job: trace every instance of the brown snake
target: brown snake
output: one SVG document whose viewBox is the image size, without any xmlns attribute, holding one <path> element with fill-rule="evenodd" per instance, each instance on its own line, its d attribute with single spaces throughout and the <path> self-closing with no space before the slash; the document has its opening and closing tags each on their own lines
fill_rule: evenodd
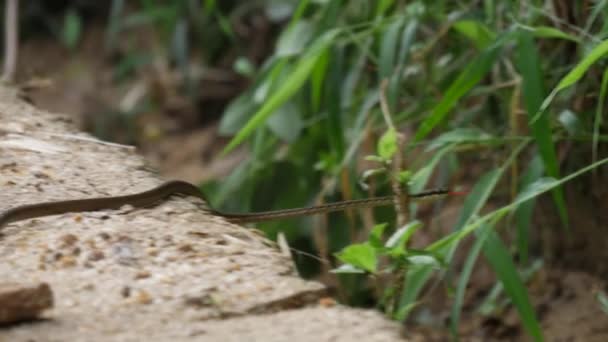
<svg viewBox="0 0 608 342">
<path fill-rule="evenodd" d="M 197 197 L 208 203 L 205 197 L 196 185 L 182 181 L 169 181 L 154 188 L 146 191 L 128 195 L 59 201 L 44 202 L 34 204 L 22 205 L 0 212 L 0 230 L 9 223 L 28 219 L 74 212 L 83 212 L 110 209 L 117 209 L 125 205 L 130 205 L 134 207 L 148 207 L 157 203 L 172 195 L 187 195 Z M 256 222 L 326 213 L 354 208 L 384 206 L 394 203 L 394 195 L 336 202 L 316 206 L 249 213 L 232 213 L 224 212 L 211 208 L 207 209 L 209 213 L 222 217 L 233 223 L 241 223 Z M 412 199 L 423 198 L 438 195 L 446 195 L 450 192 L 445 189 L 435 189 L 408 195 Z"/>
</svg>

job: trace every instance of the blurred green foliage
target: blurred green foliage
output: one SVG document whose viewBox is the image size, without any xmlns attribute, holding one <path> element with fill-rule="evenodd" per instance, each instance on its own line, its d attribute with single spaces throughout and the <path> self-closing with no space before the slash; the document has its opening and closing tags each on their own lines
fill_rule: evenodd
<svg viewBox="0 0 608 342">
<path fill-rule="evenodd" d="M 368 1 L 300 1 L 294 8 L 289 22 L 279 35 L 275 49 L 256 73 L 251 87 L 230 105 L 222 119 L 222 133 L 235 135 L 225 153 L 246 142 L 252 158 L 229 177 L 225 192 L 218 195 L 220 202 L 229 198 L 226 194 L 238 189 L 241 201 L 248 198 L 253 210 L 258 202 L 275 207 L 314 202 L 322 185 L 331 184 L 322 195 L 329 199 L 364 196 L 357 186 L 362 142 L 389 129 L 381 111 L 381 83 L 385 79 L 388 110 L 396 127 L 404 131 L 413 130 L 403 149 L 412 175 L 409 185 L 411 192 L 433 184 L 446 184 L 455 170 L 470 167 L 459 162 L 464 152 L 492 151 L 493 161 L 474 160 L 490 170 L 481 175 L 467 199 L 453 232 L 420 251 L 438 262 L 419 265 L 402 262 L 413 252 L 405 244 L 391 257 L 386 270 L 381 270 L 379 260 L 386 247 L 372 244 L 372 240 L 344 247 L 337 257 L 347 264 L 346 270 L 375 275 L 390 269 L 394 274 L 405 273 L 387 288 L 392 289 L 397 307 L 385 307 L 395 318 L 403 319 L 420 298 L 421 291 L 444 260 L 450 266 L 460 242 L 472 232 L 476 240 L 464 270 L 448 266 L 438 269 L 460 272 L 451 321 L 455 334 L 465 288 L 477 256 L 484 255 L 495 272 L 504 292 L 519 311 L 524 328 L 537 341 L 543 337 L 519 271 L 529 267 L 529 233 L 535 198 L 546 191 L 551 193 L 563 225 L 569 227 L 565 200 L 561 184 L 608 161 L 595 156 L 585 167 L 563 179 L 557 155 L 559 141 L 575 139 L 595 146 L 606 138 L 600 134 L 603 109 L 591 114 L 604 100 L 598 97 L 601 71 L 605 64 L 606 1 L 596 1 L 593 7 L 583 8 L 583 2 L 573 2 L 561 10 L 542 8 L 542 2 Z M 479 218 L 480 212 L 502 181 L 519 193 L 509 204 Z M 330 250 L 337 250 L 349 242 L 343 233 L 353 221 L 330 220 Z M 514 261 L 510 246 L 494 229 L 499 222 L 514 239 L 520 265 Z M 378 154 L 387 157 L 392 151 L 382 142 Z M 571 103 L 585 97 L 585 106 L 575 110 Z M 432 168 L 444 168 L 439 177 L 431 178 Z M 267 231 L 274 231 L 284 224 L 268 224 Z M 377 216 L 381 222 L 390 222 L 392 216 Z M 456 162 L 455 168 L 446 168 L 447 160 Z M 342 291 L 359 291 L 360 287 L 349 289 L 347 283 Z M 289 231 L 291 238 L 304 230 Z M 389 191 L 385 183 L 377 191 Z M 287 191 L 274 191 L 277 184 Z M 272 189 L 271 196 L 261 189 Z"/>
</svg>

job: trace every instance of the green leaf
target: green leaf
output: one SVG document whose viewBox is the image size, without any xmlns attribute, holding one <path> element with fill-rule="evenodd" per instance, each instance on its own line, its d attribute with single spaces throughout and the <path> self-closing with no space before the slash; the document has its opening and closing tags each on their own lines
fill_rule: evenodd
<svg viewBox="0 0 608 342">
<path fill-rule="evenodd" d="M 219 134 L 224 135 L 231 135 L 237 132 L 247 121 L 250 114 L 256 107 L 249 94 L 243 94 L 231 102 L 225 110 L 220 122 L 218 130 Z"/>
<path fill-rule="evenodd" d="M 454 145 L 451 144 L 442 148 L 438 151 L 434 153 L 431 159 L 425 159 L 423 163 L 411 178 L 411 192 L 417 192 L 421 191 L 425 186 L 430 178 L 437 165 L 441 160 L 445 154 L 453 150 Z"/>
<path fill-rule="evenodd" d="M 402 170 L 404 171 L 399 171 L 397 175 L 397 179 L 400 184 L 407 185 L 410 181 L 412 179 L 413 173 L 409 170 Z"/>
<path fill-rule="evenodd" d="M 574 35 L 568 34 L 560 30 L 553 27 L 543 26 L 538 26 L 534 27 L 524 27 L 530 30 L 535 37 L 544 38 L 553 38 L 569 40 L 575 42 L 580 43 L 580 39 Z"/>
<path fill-rule="evenodd" d="M 400 321 L 404 321 L 411 310 L 416 304 L 416 300 L 424 286 L 428 281 L 435 270 L 433 267 L 415 267 L 407 270 L 402 292 L 399 296 L 399 305 L 394 319 Z"/>
<path fill-rule="evenodd" d="M 271 131 L 283 140 L 287 142 L 293 142 L 297 140 L 304 126 L 304 124 L 300 116 L 299 107 L 295 105 L 292 101 L 288 101 L 276 110 L 275 114 L 268 119 L 267 124 Z"/>
<path fill-rule="evenodd" d="M 331 57 L 329 64 L 328 74 L 326 79 L 325 96 L 325 105 L 327 109 L 327 115 L 324 121 L 324 126 L 331 151 L 338 159 L 342 159 L 345 147 L 344 117 L 342 107 L 341 93 L 340 89 L 344 78 L 345 56 L 346 50 L 341 47 L 333 47 L 327 51 L 331 51 Z"/>
<path fill-rule="evenodd" d="M 397 150 L 397 133 L 395 129 L 389 128 L 382 136 L 378 141 L 377 152 L 379 156 L 385 160 L 389 160 L 393 157 Z"/>
<path fill-rule="evenodd" d="M 500 37 L 492 44 L 482 51 L 482 53 L 470 63 L 467 66 L 460 74 L 454 82 L 449 86 L 440 102 L 434 107 L 430 115 L 422 122 L 415 135 L 414 142 L 418 142 L 425 138 L 438 124 L 445 120 L 446 116 L 455 106 L 460 99 L 471 89 L 482 80 L 495 61 L 503 45 L 512 37 L 508 34 Z"/>
<path fill-rule="evenodd" d="M 422 227 L 422 222 L 416 220 L 411 222 L 395 231 L 387 240 L 385 247 L 392 249 L 397 249 L 400 251 L 405 251 L 405 247 L 411 237 L 418 229 Z"/>
<path fill-rule="evenodd" d="M 383 243 L 382 237 L 387 226 L 388 226 L 385 222 L 380 224 L 376 224 L 372 229 L 368 240 L 370 245 L 375 248 L 382 248 L 384 244 Z"/>
<path fill-rule="evenodd" d="M 529 200 L 534 198 L 547 191 L 552 190 L 558 186 L 560 186 L 569 181 L 604 164 L 608 163 L 608 158 L 605 158 L 580 169 L 573 173 L 557 181 L 538 187 L 536 191 L 527 192 L 524 196 L 518 196 L 517 199 L 508 205 L 502 207 L 489 213 L 469 224 L 459 231 L 454 232 L 433 243 L 424 249 L 432 253 L 435 253 L 442 250 L 448 246 L 461 240 L 471 233 L 477 230 L 483 223 L 491 220 L 498 216 L 515 209 L 516 207 Z"/>
<path fill-rule="evenodd" d="M 271 21 L 277 22 L 286 20 L 294 13 L 295 9 L 296 2 L 288 1 L 276 1 L 270 0 L 272 1 L 265 1 L 265 13 Z"/>
<path fill-rule="evenodd" d="M 570 110 L 566 109 L 559 114 L 558 120 L 562 125 L 566 131 L 570 136 L 575 136 L 584 133 L 584 128 L 579 118 Z"/>
<path fill-rule="evenodd" d="M 75 48 L 80 38 L 82 30 L 82 23 L 81 18 L 76 11 L 72 9 L 67 12 L 64 18 L 64 21 L 62 37 L 64 43 L 67 47 L 71 49 Z"/>
<path fill-rule="evenodd" d="M 300 20 L 280 35 L 277 44 L 275 55 L 278 57 L 287 57 L 296 55 L 302 53 L 308 45 L 312 36 L 313 36 L 314 28 L 310 22 L 305 20 Z"/>
<path fill-rule="evenodd" d="M 608 87 L 608 68 L 606 68 L 603 73 L 601 85 L 600 89 L 600 93 L 597 103 L 598 101 L 593 127 L 592 157 L 592 162 L 595 162 L 597 159 L 597 154 L 599 138 L 599 130 L 601 125 L 603 121 L 602 118 L 604 110 L 604 103 L 606 98 Z"/>
<path fill-rule="evenodd" d="M 536 200 L 532 199 L 523 203 L 514 211 L 514 218 L 517 228 L 517 242 L 520 265 L 526 265 L 528 262 L 528 253 L 530 224 Z M 520 192 L 542 176 L 544 170 L 542 161 L 539 155 L 536 155 L 528 164 L 528 166 L 521 180 L 520 188 Z"/>
<path fill-rule="evenodd" d="M 253 77 L 255 73 L 255 67 L 251 61 L 247 58 L 241 56 L 236 59 L 233 65 L 233 70 L 237 73 L 246 77 Z"/>
<path fill-rule="evenodd" d="M 490 30 L 487 26 L 480 22 L 472 20 L 462 20 L 454 23 L 453 27 L 456 31 L 460 33 L 472 41 L 476 48 L 480 50 L 484 49 L 490 45 L 496 38 L 496 34 Z"/>
<path fill-rule="evenodd" d="M 502 174 L 503 168 L 491 171 L 482 176 L 473 189 L 467 197 L 463 206 L 459 220 L 454 228 L 455 232 L 461 230 L 473 215 L 477 213 L 486 202 Z M 404 286 L 404 292 L 402 295 L 399 306 L 406 307 L 414 303 L 419 293 L 430 278 L 433 271 L 431 267 L 426 268 L 422 267 L 409 270 L 408 271 Z M 433 253 L 444 252 L 444 248 L 447 244 L 440 247 L 431 249 L 434 245 L 425 249 Z M 446 253 L 448 255 L 444 260 L 452 260 L 452 255 L 455 251 L 457 244 L 453 244 L 451 250 Z M 406 317 L 397 317 L 403 319 Z"/>
<path fill-rule="evenodd" d="M 530 302 L 526 288 L 517 271 L 514 263 L 508 250 L 495 232 L 492 229 L 489 233 L 483 246 L 483 251 L 486 258 L 503 286 L 505 291 L 511 299 L 518 312 L 524 327 L 530 335 L 537 341 L 543 341 L 543 338 L 540 326 L 533 308 Z"/>
<path fill-rule="evenodd" d="M 521 190 L 515 199 L 516 201 L 522 198 L 526 198 L 531 197 L 532 194 L 541 193 L 546 191 L 555 187 L 558 182 L 556 179 L 548 177 L 540 178 L 529 184 Z"/>
<path fill-rule="evenodd" d="M 464 300 L 465 293 L 472 273 L 476 262 L 483 246 L 488 233 L 493 227 L 489 225 L 484 225 L 479 228 L 480 233 L 477 238 L 472 248 L 470 249 L 466 259 L 461 273 L 459 277 L 457 287 L 454 296 L 454 301 L 452 305 L 450 328 L 453 336 L 457 337 L 461 311 Z"/>
<path fill-rule="evenodd" d="M 435 257 L 431 255 L 412 255 L 407 257 L 407 260 L 409 264 L 413 267 L 422 267 L 426 268 L 428 267 L 433 268 L 437 268 L 441 267 L 441 262 Z"/>
<path fill-rule="evenodd" d="M 395 61 L 397 49 L 400 41 L 399 37 L 401 33 L 401 29 L 404 23 L 404 18 L 400 18 L 402 19 L 391 22 L 381 36 L 381 43 L 380 47 L 378 76 L 381 80 L 389 77 L 394 73 L 396 65 Z"/>
<path fill-rule="evenodd" d="M 608 314 L 608 298 L 604 292 L 600 291 L 598 291 L 596 296 L 597 300 L 600 304 L 601 310 L 605 312 L 604 313 Z"/>
<path fill-rule="evenodd" d="M 288 63 L 288 58 L 281 58 L 279 59 L 274 59 L 265 66 L 264 78 L 262 80 L 257 86 L 252 97 L 253 101 L 258 104 L 262 104 L 270 96 L 268 95 L 274 88 L 273 86 L 277 84 L 283 83 L 286 78 L 292 73 L 293 66 Z"/>
<path fill-rule="evenodd" d="M 486 203 L 497 184 L 500 178 L 503 174 L 505 165 L 501 167 L 490 171 L 482 175 L 479 180 L 467 196 L 463 205 L 459 219 L 453 229 L 456 231 L 463 229 L 469 220 L 478 214 L 479 212 Z"/>
<path fill-rule="evenodd" d="M 548 96 L 544 100 L 538 111 L 536 113 L 531 121 L 534 122 L 539 119 L 550 104 L 559 91 L 571 86 L 579 81 L 590 67 L 601 58 L 605 56 L 608 52 L 608 40 L 605 40 L 597 45 L 567 74 L 562 78 L 558 84 Z"/>
<path fill-rule="evenodd" d="M 558 92 L 574 84 L 579 81 L 590 67 L 601 58 L 605 56 L 608 52 L 608 40 L 604 40 L 590 51 L 567 75 L 562 78 L 554 90 L 554 92 Z"/>
<path fill-rule="evenodd" d="M 330 58 L 330 54 L 327 52 L 320 56 L 318 62 L 313 69 L 311 73 L 311 78 L 310 82 L 311 94 L 310 92 L 311 100 L 311 108 L 312 112 L 316 113 L 320 110 L 322 97 L 323 92 L 325 84 L 324 83 L 327 77 L 327 69 L 329 64 Z"/>
<path fill-rule="evenodd" d="M 239 145 L 267 120 L 278 108 L 289 100 L 302 86 L 306 81 L 319 59 L 337 36 L 339 31 L 335 30 L 331 30 L 316 39 L 312 46 L 299 60 L 296 64 L 292 72 L 285 81 L 285 85 L 276 90 L 246 124 L 229 143 L 221 153 L 225 155 Z"/>
<path fill-rule="evenodd" d="M 495 137 L 479 129 L 475 128 L 457 128 L 442 134 L 436 138 L 431 141 L 426 150 L 431 150 L 449 144 L 479 143 L 481 143 L 492 140 Z"/>
<path fill-rule="evenodd" d="M 375 16 L 378 17 L 384 15 L 385 11 L 394 3 L 394 0 L 381 0 L 376 2 L 377 6 L 376 7 L 376 12 Z"/>
<path fill-rule="evenodd" d="M 365 270 L 356 267 L 351 264 L 344 264 L 330 271 L 331 273 L 340 274 L 364 274 Z"/>
<path fill-rule="evenodd" d="M 366 242 L 361 244 L 355 244 L 348 246 L 341 251 L 336 254 L 337 258 L 341 261 L 352 265 L 357 268 L 359 268 L 371 273 L 376 273 L 377 264 L 378 260 L 377 261 L 376 249 Z"/>
<path fill-rule="evenodd" d="M 552 138 L 552 129 L 548 116 L 541 107 L 541 103 L 545 93 L 542 81 L 542 76 L 540 66 L 540 58 L 533 40 L 529 32 L 521 31 L 518 37 L 518 57 L 516 62 L 522 76 L 522 92 L 532 130 L 532 134 L 538 146 L 547 174 L 552 177 L 556 178 L 560 178 L 559 166 L 556 153 L 555 145 Z M 554 201 L 558 209 L 559 214 L 564 227 L 568 227 L 568 217 L 562 189 L 557 187 L 552 193 Z M 536 115 L 536 119 L 532 118 Z"/>
</svg>

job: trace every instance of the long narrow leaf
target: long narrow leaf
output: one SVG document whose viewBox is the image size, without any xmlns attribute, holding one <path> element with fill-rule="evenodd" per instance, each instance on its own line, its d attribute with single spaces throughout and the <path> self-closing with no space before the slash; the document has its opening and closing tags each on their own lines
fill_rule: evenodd
<svg viewBox="0 0 608 342">
<path fill-rule="evenodd" d="M 290 99 L 303 85 L 316 65 L 319 59 L 334 40 L 338 34 L 339 30 L 332 30 L 327 32 L 316 40 L 308 52 L 303 55 L 295 66 L 292 74 L 285 80 L 285 84 L 274 92 L 270 97 L 263 105 L 229 143 L 222 152 L 222 154 L 228 153 L 250 136 L 256 128 L 260 127 L 274 111 Z"/>
<path fill-rule="evenodd" d="M 480 210 L 487 200 L 493 189 L 500 177 L 503 169 L 503 168 L 491 171 L 482 177 L 468 196 L 463 207 L 459 220 L 454 229 L 456 231 L 462 229 L 471 217 Z M 414 304 L 420 292 L 431 276 L 433 272 L 433 267 L 419 267 L 419 268 L 408 270 L 401 299 L 399 304 L 400 308 L 409 307 Z M 446 260 L 450 260 L 456 248 L 455 243 L 447 254 Z M 407 317 L 398 317 L 396 318 L 402 320 Z M 439 252 L 441 250 L 437 249 L 435 251 Z"/>
<path fill-rule="evenodd" d="M 454 29 L 471 40 L 476 47 L 481 50 L 485 48 L 495 40 L 496 34 L 489 29 L 486 25 L 478 21 L 470 20 L 461 20 L 453 24 Z"/>
<path fill-rule="evenodd" d="M 526 31 L 522 31 L 519 35 L 518 40 L 518 57 L 517 62 L 523 78 L 522 91 L 534 138 L 538 146 L 540 154 L 543 160 L 546 171 L 549 176 L 556 178 L 560 178 L 559 166 L 552 137 L 552 131 L 549 119 L 545 111 L 535 120 L 532 119 L 541 106 L 545 91 L 542 82 L 539 57 L 530 32 Z M 556 188 L 552 193 L 555 202 L 561 219 L 564 226 L 568 227 L 568 218 L 562 188 Z"/>
<path fill-rule="evenodd" d="M 533 199 L 519 205 L 513 214 L 517 229 L 517 243 L 519 259 L 521 265 L 526 265 L 528 261 L 529 229 L 533 211 L 537 200 Z M 539 156 L 535 156 L 532 161 L 528 165 L 528 167 L 522 178 L 521 183 L 520 190 L 528 186 L 541 177 L 543 172 L 543 166 Z"/>
<path fill-rule="evenodd" d="M 596 113 L 593 126 L 593 133 L 592 156 L 592 162 L 595 162 L 597 159 L 597 154 L 599 134 L 599 129 L 603 121 L 602 117 L 604 110 L 604 102 L 606 98 L 608 87 L 608 68 L 606 68 L 603 73 L 598 102 Z"/>
<path fill-rule="evenodd" d="M 483 251 L 484 255 L 489 262 L 495 273 L 503 286 L 505 291 L 511 299 L 520 316 L 523 326 L 535 341 L 542 341 L 543 338 L 539 323 L 533 308 L 530 302 L 526 288 L 520 277 L 512 258 L 508 250 L 495 232 L 490 230 L 483 246 Z"/>
<path fill-rule="evenodd" d="M 577 83 L 584 75 L 591 65 L 592 65 L 608 53 L 608 40 L 605 40 L 590 51 L 569 73 L 564 76 L 550 94 L 544 100 L 540 108 L 534 117 L 532 121 L 536 121 L 548 107 L 558 92 Z"/>
<path fill-rule="evenodd" d="M 495 42 L 488 47 L 464 69 L 453 83 L 449 87 L 446 91 L 444 96 L 431 113 L 422 123 L 415 134 L 414 142 L 418 142 L 423 139 L 440 123 L 445 119 L 447 115 L 464 95 L 477 84 L 478 84 L 490 69 L 497 57 L 503 45 L 511 38 L 511 34 L 506 34 L 497 39 Z"/>
<path fill-rule="evenodd" d="M 426 247 L 425 250 L 432 253 L 437 253 L 456 242 L 461 240 L 478 229 L 485 222 L 487 222 L 496 216 L 501 215 L 512 210 L 523 203 L 555 188 L 562 185 L 571 180 L 604 164 L 608 163 L 608 158 L 605 158 L 580 169 L 561 179 L 546 183 L 543 187 L 539 187 L 532 191 L 528 192 L 523 196 L 521 196 L 511 203 L 489 213 L 469 224 L 461 230 L 452 233 Z"/>
<path fill-rule="evenodd" d="M 464 297 L 467 286 L 474 267 L 489 231 L 493 228 L 488 225 L 486 225 L 480 228 L 480 233 L 475 243 L 469 252 L 464 264 L 463 269 L 459 277 L 457 288 L 454 297 L 454 301 L 451 312 L 451 322 L 450 326 L 453 336 L 458 337 L 458 329 L 462 307 L 464 301 Z"/>
</svg>

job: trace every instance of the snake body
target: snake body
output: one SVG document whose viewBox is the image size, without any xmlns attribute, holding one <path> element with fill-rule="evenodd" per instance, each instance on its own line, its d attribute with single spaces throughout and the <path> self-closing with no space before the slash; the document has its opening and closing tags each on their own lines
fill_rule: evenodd
<svg viewBox="0 0 608 342">
<path fill-rule="evenodd" d="M 183 195 L 197 197 L 208 203 L 206 198 L 197 186 L 187 182 L 174 180 L 162 184 L 152 189 L 134 194 L 115 196 L 45 202 L 33 204 L 22 205 L 0 212 L 0 230 L 8 224 L 13 222 L 52 215 L 58 215 L 73 212 L 82 212 L 117 209 L 125 205 L 141 208 L 151 206 L 160 202 L 173 195 Z M 248 213 L 232 213 L 224 212 L 211 208 L 207 209 L 210 213 L 224 218 L 228 221 L 234 223 L 241 223 L 256 222 L 319 214 L 354 208 L 385 206 L 394 203 L 394 195 L 336 202 L 317 206 Z M 410 194 L 409 198 L 420 198 L 448 194 L 447 189 L 434 189 L 415 194 Z"/>
</svg>

